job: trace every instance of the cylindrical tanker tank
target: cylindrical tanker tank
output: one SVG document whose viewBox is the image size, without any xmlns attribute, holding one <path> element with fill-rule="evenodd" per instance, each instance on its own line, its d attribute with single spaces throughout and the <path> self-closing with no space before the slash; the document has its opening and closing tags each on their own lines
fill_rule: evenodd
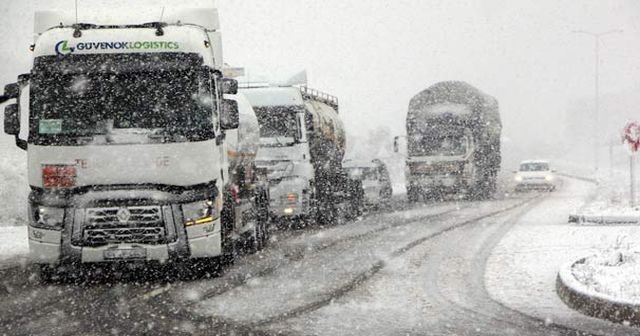
<svg viewBox="0 0 640 336">
<path fill-rule="evenodd" d="M 307 127 L 310 137 L 310 148 L 312 160 L 327 163 L 337 164 L 341 163 L 344 156 L 346 139 L 343 125 L 335 108 L 324 102 L 312 99 L 306 99 L 305 102 L 306 109 L 310 116 Z"/>
</svg>

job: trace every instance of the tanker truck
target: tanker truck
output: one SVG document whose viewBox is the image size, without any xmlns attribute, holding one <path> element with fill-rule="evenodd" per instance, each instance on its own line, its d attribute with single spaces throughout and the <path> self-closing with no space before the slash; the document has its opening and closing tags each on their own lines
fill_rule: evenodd
<svg viewBox="0 0 640 336">
<path fill-rule="evenodd" d="M 163 22 L 129 19 L 127 12 L 105 23 L 104 17 L 76 18 L 53 12 L 36 12 L 32 70 L 5 88 L 2 99 L 17 100 L 5 108 L 4 132 L 15 137 L 17 146 L 27 151 L 28 179 L 30 185 L 28 234 L 31 261 L 39 266 L 41 279 L 48 281 L 82 264 L 104 265 L 139 264 L 149 262 L 212 266 L 231 261 L 240 242 L 245 238 L 250 246 L 261 246 L 264 240 L 264 225 L 246 214 L 258 214 L 265 209 L 249 211 L 246 200 L 260 193 L 248 171 L 237 168 L 250 165 L 240 144 L 231 143 L 241 118 L 252 113 L 249 104 L 237 96 L 237 81 L 223 77 L 222 49 L 217 9 L 165 11 Z M 239 160 L 229 156 L 234 149 L 242 153 Z"/>
<path fill-rule="evenodd" d="M 437 83 L 414 96 L 410 101 L 406 121 L 407 146 L 406 173 L 407 194 L 409 201 L 415 202 L 421 198 L 441 197 L 446 194 L 455 194 L 464 195 L 474 199 L 490 197 L 496 190 L 496 179 L 501 163 L 500 145 L 501 123 L 497 100 L 465 82 L 459 81 L 447 81 Z M 398 137 L 396 137 L 393 150 L 398 151 Z"/>
<path fill-rule="evenodd" d="M 303 86 L 275 86 L 253 83 L 241 88 L 240 92 L 246 96 L 255 110 L 260 126 L 260 148 L 257 159 L 257 165 L 267 170 L 270 187 L 270 206 L 272 217 L 277 220 L 296 220 L 303 223 L 328 223 L 337 217 L 337 204 L 342 197 L 344 184 L 344 173 L 341 168 L 345 149 L 345 135 L 343 125 L 338 114 L 338 99 L 332 96 Z"/>
</svg>

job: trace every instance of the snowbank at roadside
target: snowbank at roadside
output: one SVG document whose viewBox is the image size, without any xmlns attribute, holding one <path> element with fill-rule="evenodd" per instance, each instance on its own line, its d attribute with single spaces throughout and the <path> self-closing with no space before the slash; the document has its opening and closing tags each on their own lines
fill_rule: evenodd
<svg viewBox="0 0 640 336">
<path fill-rule="evenodd" d="M 594 177 L 599 181 L 596 192 L 593 194 L 592 198 L 587 201 L 584 206 L 571 213 L 568 218 L 570 222 L 587 225 L 640 225 L 640 206 L 631 206 L 630 201 L 629 180 L 628 171 L 620 170 L 615 170 L 609 173 L 602 173 Z"/>
<path fill-rule="evenodd" d="M 29 189 L 26 174 L 26 152 L 22 151 L 15 146 L 12 138 L 0 133 L 0 227 L 22 225 L 26 222 L 26 206 Z"/>
<path fill-rule="evenodd" d="M 616 249 L 577 260 L 567 264 L 561 268 L 558 274 L 556 284 L 558 296 L 570 307 L 587 315 L 604 319 L 628 325 L 640 326 L 640 282 L 637 277 L 640 273 L 640 253 L 627 250 Z"/>
<path fill-rule="evenodd" d="M 2 242 L 0 245 L 0 263 L 1 263 L 18 258 L 23 259 L 27 257 L 29 251 L 28 246 L 28 234 L 26 226 L 10 226 L 6 227 L 0 227 L 0 239 Z"/>
<path fill-rule="evenodd" d="M 621 245 L 621 237 L 626 237 L 622 242 L 629 242 L 631 248 L 640 248 L 640 227 L 629 225 L 608 226 L 592 225 L 573 225 L 566 222 L 568 209 L 580 209 L 588 200 L 588 196 L 597 191 L 597 185 L 580 180 L 566 178 L 563 187 L 550 195 L 533 210 L 518 219 L 516 224 L 495 247 L 488 260 L 485 272 L 485 283 L 487 291 L 493 299 L 510 308 L 551 323 L 573 327 L 588 333 L 624 336 L 637 333 L 637 330 L 614 324 L 604 325 L 602 321 L 582 314 L 563 303 L 556 290 L 556 282 L 558 271 L 566 264 L 588 255 L 592 255 L 602 251 L 612 250 Z"/>
<path fill-rule="evenodd" d="M 619 301 L 631 304 L 636 304 L 640 305 L 640 253 L 621 250 L 614 250 L 601 254 L 595 255 L 582 259 L 578 262 L 571 264 L 571 275 L 587 290 L 589 295 L 596 296 L 603 295 L 613 301 Z"/>
</svg>

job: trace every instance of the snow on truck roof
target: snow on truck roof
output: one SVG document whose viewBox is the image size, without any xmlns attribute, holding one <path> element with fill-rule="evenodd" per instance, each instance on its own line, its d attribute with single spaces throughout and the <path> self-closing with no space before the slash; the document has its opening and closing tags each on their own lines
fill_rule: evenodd
<svg viewBox="0 0 640 336">
<path fill-rule="evenodd" d="M 520 162 L 520 164 L 524 164 L 539 163 L 544 163 L 548 164 L 550 162 L 547 160 L 524 160 Z"/>
<path fill-rule="evenodd" d="M 499 125 L 501 124 L 499 114 L 497 100 L 493 97 L 484 93 L 475 87 L 463 81 L 443 81 L 435 84 L 420 92 L 411 98 L 407 118 L 415 118 L 414 115 L 419 115 L 430 114 L 429 107 L 435 105 L 442 104 L 465 105 L 470 106 L 474 114 L 482 115 L 485 120 L 490 120 Z"/>
<path fill-rule="evenodd" d="M 120 11 L 109 14 L 102 12 L 98 13 L 82 11 L 78 12 L 78 16 L 77 21 L 74 13 L 70 12 L 48 11 L 36 11 L 34 19 L 34 35 L 39 35 L 52 28 L 57 27 L 70 27 L 76 23 L 100 25 L 126 25 L 147 23 L 160 21 L 169 24 L 196 25 L 211 31 L 215 31 L 220 29 L 218 10 L 214 8 L 199 8 L 183 9 L 167 7 L 163 9 L 161 7 L 157 8 L 144 10 L 140 9 L 133 11 Z"/>
<path fill-rule="evenodd" d="M 39 39 L 34 48 L 34 57 L 54 55 L 85 54 L 130 53 L 176 52 L 187 53 L 197 53 L 210 56 L 211 50 L 202 43 L 207 37 L 205 32 L 199 29 L 180 29 L 170 26 L 164 28 L 164 36 L 155 36 L 153 28 L 143 29 L 96 29 L 82 31 L 82 36 L 78 38 L 72 38 L 74 28 L 62 28 L 49 31 L 45 33 L 46 38 Z"/>
<path fill-rule="evenodd" d="M 438 103 L 445 100 L 454 103 L 470 104 L 477 103 L 489 103 L 497 101 L 493 97 L 484 93 L 475 87 L 463 81 L 443 81 L 432 85 L 426 89 L 421 91 L 411 99 L 412 103 Z"/>
<path fill-rule="evenodd" d="M 112 15 L 80 12 L 78 19 L 66 13 L 47 11 L 35 12 L 34 36 L 35 42 L 34 57 L 54 55 L 81 54 L 142 53 L 159 53 L 163 52 L 184 53 L 197 53 L 204 56 L 205 64 L 222 66 L 222 47 L 217 9 L 199 9 L 165 10 L 161 20 L 160 11 L 153 13 L 132 11 Z M 77 38 L 74 33 L 78 26 L 81 33 Z"/>
<path fill-rule="evenodd" d="M 243 93 L 251 103 L 254 106 L 300 106 L 304 104 L 303 97 L 298 87 L 277 87 L 265 86 L 261 87 L 239 88 L 239 91 Z"/>
</svg>

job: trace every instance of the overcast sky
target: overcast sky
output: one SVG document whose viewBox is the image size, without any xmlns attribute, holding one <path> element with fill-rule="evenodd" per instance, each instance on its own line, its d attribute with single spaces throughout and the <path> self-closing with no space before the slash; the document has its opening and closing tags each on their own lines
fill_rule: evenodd
<svg viewBox="0 0 640 336">
<path fill-rule="evenodd" d="M 570 33 L 574 30 L 603 31 L 622 28 L 625 33 L 608 36 L 601 41 L 601 89 L 603 94 L 638 94 L 640 86 L 640 1 L 537 0 L 533 1 L 498 0 L 468 1 L 436 0 L 305 0 L 219 0 L 217 4 L 221 16 L 225 62 L 250 69 L 250 73 L 291 73 L 306 67 L 309 74 L 309 85 L 339 96 L 343 118 L 351 134 L 363 134 L 378 127 L 388 127 L 392 134 L 402 133 L 408 101 L 415 93 L 440 80 L 465 80 L 497 98 L 501 105 L 505 135 L 512 139 L 538 141 L 555 137 L 565 128 L 554 124 L 564 121 L 565 108 L 572 99 L 593 96 L 594 54 L 592 37 Z M 0 16 L 0 83 L 12 82 L 16 75 L 29 69 L 33 16 L 34 9 L 62 9 L 73 13 L 73 0 L 3 0 Z M 174 7 L 176 2 L 167 0 L 139 1 L 126 0 L 108 1 L 79 0 L 79 11 L 133 11 L 144 7 L 160 11 L 163 4 Z M 210 5 L 212 1 L 182 1 L 186 7 Z"/>
</svg>

